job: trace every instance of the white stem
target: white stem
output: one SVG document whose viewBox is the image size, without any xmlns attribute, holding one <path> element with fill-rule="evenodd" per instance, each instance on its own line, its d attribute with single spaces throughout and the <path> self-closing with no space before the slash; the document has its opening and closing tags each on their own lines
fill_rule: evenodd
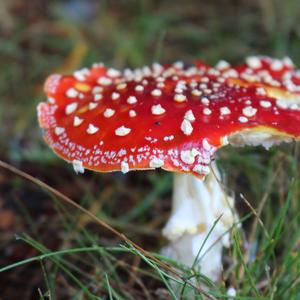
<svg viewBox="0 0 300 300">
<path fill-rule="evenodd" d="M 215 170 L 209 174 L 204 181 L 187 174 L 175 174 L 174 181 L 174 191 L 171 216 L 163 230 L 163 235 L 170 241 L 169 245 L 162 250 L 163 254 L 171 258 L 181 262 L 190 267 L 193 265 L 203 274 L 215 281 L 219 280 L 222 270 L 222 248 L 230 246 L 230 235 L 229 230 L 237 218 L 234 208 L 234 203 L 233 198 L 225 194 L 219 182 L 219 173 L 215 165 L 211 167 Z M 196 263 L 194 264 L 196 258 L 198 258 Z M 210 229 L 212 231 L 209 235 Z M 218 219 L 218 222 L 214 225 Z"/>
</svg>

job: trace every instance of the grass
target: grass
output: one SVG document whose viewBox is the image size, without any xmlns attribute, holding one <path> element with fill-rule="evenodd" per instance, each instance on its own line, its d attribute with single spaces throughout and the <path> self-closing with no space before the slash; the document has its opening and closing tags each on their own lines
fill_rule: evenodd
<svg viewBox="0 0 300 300">
<path fill-rule="evenodd" d="M 203 296 L 203 292 L 194 287 L 195 282 L 207 285 L 208 295 L 218 299 L 227 299 L 226 290 L 229 283 L 237 289 L 238 293 L 237 299 L 292 299 L 298 299 L 300 291 L 298 284 L 300 263 L 298 250 L 300 233 L 297 227 L 300 220 L 300 211 L 292 208 L 296 197 L 299 177 L 293 176 L 287 188 L 286 199 L 282 202 L 282 206 L 277 206 L 277 210 L 272 207 L 277 212 L 267 224 L 265 214 L 273 213 L 264 208 L 261 218 L 253 233 L 254 239 L 251 244 L 245 238 L 245 230 L 236 225 L 232 234 L 233 244 L 226 258 L 231 260 L 224 273 L 223 282 L 217 285 L 210 282 L 194 270 L 187 269 L 175 262 L 153 253 L 148 256 L 147 252 L 120 236 L 119 246 L 105 246 L 99 239 L 99 235 L 85 228 L 78 228 L 78 216 L 71 214 L 63 206 L 59 209 L 67 238 L 73 237 L 74 241 L 64 241 L 65 245 L 61 245 L 61 250 L 52 251 L 37 239 L 26 234 L 15 237 L 19 240 L 37 251 L 37 255 L 6 266 L 0 269 L 0 273 L 19 268 L 38 262 L 44 278 L 44 292 L 40 289 L 42 299 L 60 299 L 61 295 L 57 296 L 58 274 L 62 275 L 74 291 L 74 299 L 78 299 L 78 290 L 84 299 L 99 299 L 99 295 L 107 295 L 113 299 L 133 299 L 146 297 L 150 299 L 155 296 L 145 281 L 155 285 L 161 286 L 167 299 L 176 299 L 178 294 L 172 283 L 176 282 L 182 286 L 182 299 L 188 299 L 193 295 L 199 299 L 210 299 Z M 273 197 L 272 193 L 281 188 L 283 183 L 273 177 L 270 183 L 272 187 L 266 196 L 265 207 Z M 163 262 L 176 266 L 179 276 L 168 272 Z M 270 165 L 268 172 L 278 174 L 278 170 L 282 170 L 282 162 L 278 167 L 275 163 Z M 47 193 L 48 187 L 36 180 L 25 175 Z M 289 169 L 294 161 L 286 155 L 285 169 Z M 249 212 L 241 221 L 246 227 L 246 221 L 252 218 Z M 56 195 L 56 201 L 65 197 L 50 189 Z M 126 283 L 131 281 L 132 285 L 129 290 Z M 155 257 L 159 258 L 163 261 L 157 261 Z M 98 219 L 100 226 L 102 221 Z"/>
<path fill-rule="evenodd" d="M 172 175 L 162 172 L 147 172 L 120 174 L 95 174 L 88 172 L 82 176 L 75 175 L 69 166 L 55 157 L 43 142 L 37 125 L 35 108 L 38 102 L 43 101 L 42 84 L 47 75 L 54 72 L 68 73 L 79 67 L 101 60 L 114 67 L 138 66 L 155 61 L 169 62 L 181 59 L 188 63 L 199 58 L 214 64 L 221 58 L 236 62 L 251 54 L 259 53 L 277 56 L 289 55 L 299 67 L 300 29 L 300 5 L 298 0 L 230 1 L 161 1 L 33 1 L 2 0 L 0 4 L 0 158 L 34 177 L 26 179 L 4 168 L 0 172 L 0 299 L 75 299 L 174 299 L 180 295 L 182 299 L 228 299 L 227 290 L 233 286 L 237 293 L 236 299 L 300 299 L 300 258 L 299 145 L 285 145 L 266 151 L 261 148 L 232 149 L 228 147 L 219 152 L 218 162 L 225 176 L 225 187 L 230 193 L 234 191 L 241 222 L 232 229 L 232 246 L 224 251 L 224 273 L 221 282 L 213 283 L 194 270 L 185 267 L 160 255 L 159 251 L 165 243 L 160 234 L 169 214 Z M 61 200 L 66 196 L 74 200 L 78 207 Z M 204 291 L 194 287 L 200 282 L 206 287 Z M 118 232 L 109 231 L 106 224 L 114 227 Z M 170 272 L 169 265 L 175 266 L 176 274 Z M 175 281 L 181 290 L 176 292 Z M 48 189 L 44 182 L 55 189 Z"/>
</svg>

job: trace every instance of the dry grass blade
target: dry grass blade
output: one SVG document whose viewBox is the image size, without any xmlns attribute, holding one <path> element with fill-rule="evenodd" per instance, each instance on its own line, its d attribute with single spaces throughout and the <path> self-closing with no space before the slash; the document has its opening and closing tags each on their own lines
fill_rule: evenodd
<svg viewBox="0 0 300 300">
<path fill-rule="evenodd" d="M 196 286 L 191 282 L 182 276 L 170 266 L 162 262 L 151 254 L 151 253 L 145 250 L 127 237 L 105 222 L 100 219 L 89 211 L 71 199 L 52 187 L 42 181 L 19 169 L 1 160 L 0 161 L 0 167 L 1 167 L 17 175 L 26 179 L 46 190 L 65 202 L 75 207 L 86 214 L 92 219 L 99 225 L 105 228 L 120 238 L 127 243 L 131 245 L 139 251 L 145 256 L 157 263 L 161 268 L 170 273 L 195 289 L 200 293 L 207 297 L 207 299 L 216 300 L 216 298 L 209 294 L 204 290 Z"/>
<path fill-rule="evenodd" d="M 275 171 L 268 184 L 265 192 L 261 200 L 257 209 L 257 210 L 254 209 L 244 197 L 242 194 L 242 198 L 249 207 L 256 217 L 252 225 L 248 239 L 250 244 L 254 241 L 255 235 L 257 228 L 258 223 L 260 223 L 267 237 L 268 237 L 268 233 L 265 228 L 263 223 L 260 217 L 262 213 L 264 207 L 267 201 L 271 191 L 272 185 L 274 184 L 275 180 L 277 177 L 281 168 L 282 168 L 282 164 L 279 164 L 279 165 Z"/>
<path fill-rule="evenodd" d="M 269 234 L 266 228 L 265 227 L 263 222 L 260 217 L 261 210 L 260 209 L 259 214 L 255 209 L 245 197 L 243 194 L 240 194 L 240 196 L 248 207 L 249 207 L 251 211 L 256 218 L 257 221 L 261 226 L 266 237 L 269 238 Z"/>
</svg>

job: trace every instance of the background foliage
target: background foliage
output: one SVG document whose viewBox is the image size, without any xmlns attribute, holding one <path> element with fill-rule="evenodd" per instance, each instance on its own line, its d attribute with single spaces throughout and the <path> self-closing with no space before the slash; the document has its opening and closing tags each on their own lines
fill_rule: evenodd
<svg viewBox="0 0 300 300">
<path fill-rule="evenodd" d="M 168 0 L 153 1 L 113 0 L 64 0 L 0 0 L 0 158 L 41 179 L 70 197 L 150 251 L 158 252 L 165 242 L 159 234 L 170 212 L 171 175 L 163 172 L 131 173 L 125 176 L 120 174 L 94 174 L 88 171 L 82 176 L 76 176 L 71 167 L 56 157 L 43 142 L 36 118 L 36 104 L 44 99 L 42 85 L 48 74 L 55 72 L 67 73 L 101 60 L 112 67 L 136 67 L 156 61 L 167 62 L 182 60 L 188 63 L 200 58 L 214 65 L 220 58 L 239 63 L 246 55 L 261 54 L 280 57 L 289 55 L 298 66 L 300 62 L 300 2 L 296 0 L 214 0 L 206 1 L 188 0 L 184 1 Z M 126 245 L 117 237 L 97 225 L 81 212 L 63 203 L 40 187 L 2 169 L 0 173 L 0 269 L 16 262 L 21 264 L 0 273 L 0 299 L 97 299 L 101 297 L 109 299 L 172 299 L 172 288 L 161 278 L 165 278 L 142 254 Z M 215 285 L 209 284 L 209 293 L 220 299 L 226 298 L 226 290 L 231 286 L 237 290 L 238 299 L 299 299 L 300 248 L 299 149 L 294 143 L 268 152 L 262 149 L 225 149 L 220 152 L 219 164 L 227 175 L 226 185 L 229 191 L 235 191 L 237 205 L 243 224 L 233 232 L 234 244 L 224 256 L 225 268 L 223 280 Z M 46 258 L 22 264 L 23 260 L 46 253 Z M 201 299 L 201 293 L 193 290 L 181 296 L 188 298 L 191 292 Z M 54 251 L 65 251 L 66 255 L 55 255 Z M 257 223 L 257 212 L 264 224 Z M 197 276 L 186 269 L 186 276 Z M 251 203 L 252 209 L 246 204 L 245 198 Z"/>
</svg>

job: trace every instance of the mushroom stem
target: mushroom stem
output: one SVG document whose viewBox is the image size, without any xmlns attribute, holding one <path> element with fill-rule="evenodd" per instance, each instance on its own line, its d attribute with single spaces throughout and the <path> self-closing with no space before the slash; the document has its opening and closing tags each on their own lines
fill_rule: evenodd
<svg viewBox="0 0 300 300">
<path fill-rule="evenodd" d="M 219 181 L 220 175 L 216 165 L 212 164 L 213 171 L 203 181 L 189 174 L 175 174 L 174 181 L 174 190 L 171 215 L 163 230 L 163 235 L 171 242 L 162 251 L 164 255 L 180 262 L 190 267 L 194 266 L 196 270 L 200 272 L 215 282 L 219 279 L 223 268 L 222 263 L 222 248 L 230 246 L 230 234 L 229 230 L 237 218 L 234 208 L 234 200 L 223 191 Z"/>
</svg>

